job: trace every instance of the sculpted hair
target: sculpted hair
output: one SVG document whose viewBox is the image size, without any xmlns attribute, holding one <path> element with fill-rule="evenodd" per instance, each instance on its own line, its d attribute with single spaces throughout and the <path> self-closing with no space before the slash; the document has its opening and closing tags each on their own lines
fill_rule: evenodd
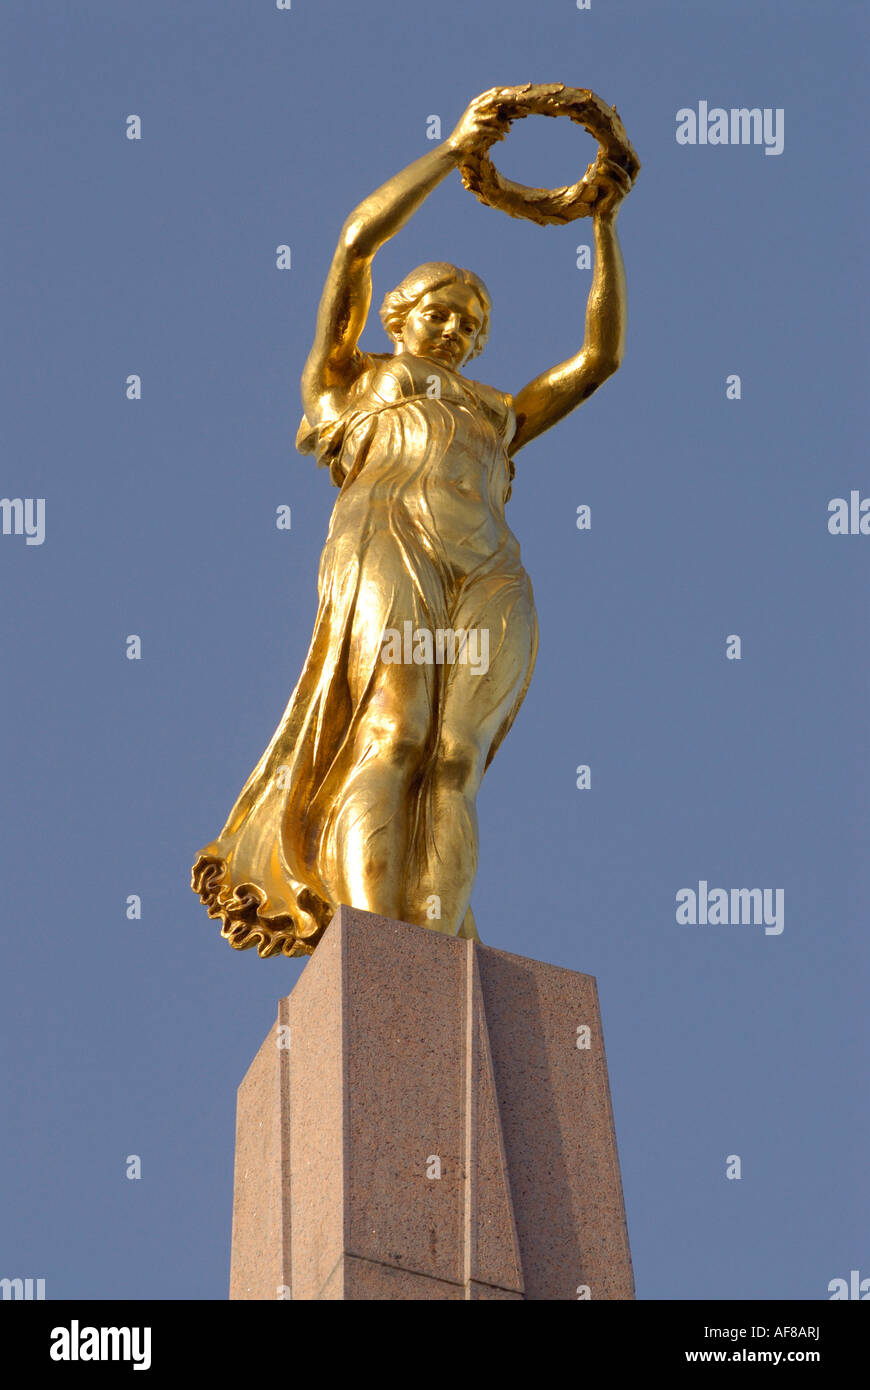
<svg viewBox="0 0 870 1390">
<path fill-rule="evenodd" d="M 450 284 L 461 283 L 473 290 L 483 308 L 483 321 L 469 360 L 482 352 L 489 335 L 491 310 L 491 298 L 483 281 L 471 271 L 443 262 L 428 262 L 414 269 L 384 298 L 380 311 L 380 318 L 387 333 L 393 341 L 397 341 L 409 313 L 426 294 Z"/>
</svg>

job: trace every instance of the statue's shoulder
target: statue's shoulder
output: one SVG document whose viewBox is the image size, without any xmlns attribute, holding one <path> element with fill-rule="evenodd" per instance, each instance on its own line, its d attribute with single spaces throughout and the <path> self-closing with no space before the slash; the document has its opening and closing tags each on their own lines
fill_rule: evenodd
<svg viewBox="0 0 870 1390">
<path fill-rule="evenodd" d="M 480 397 L 483 402 L 492 408 L 503 408 L 512 407 L 512 396 L 486 383 L 465 377 L 465 381 Z"/>
<path fill-rule="evenodd" d="M 369 353 L 356 349 L 350 369 L 351 382 L 340 392 L 336 391 L 325 393 L 320 397 L 316 414 L 309 419 L 307 414 L 302 417 L 296 436 L 296 449 L 302 453 L 314 453 L 322 464 L 321 455 L 325 441 L 333 436 L 336 430 L 353 411 L 358 409 L 370 392 L 374 381 L 385 363 L 391 360 L 391 354 Z"/>
<path fill-rule="evenodd" d="M 513 396 L 488 384 L 467 378 L 463 378 L 467 385 L 475 392 L 484 410 L 497 421 L 505 438 L 505 443 L 509 442 L 516 430 L 516 420 Z"/>
</svg>

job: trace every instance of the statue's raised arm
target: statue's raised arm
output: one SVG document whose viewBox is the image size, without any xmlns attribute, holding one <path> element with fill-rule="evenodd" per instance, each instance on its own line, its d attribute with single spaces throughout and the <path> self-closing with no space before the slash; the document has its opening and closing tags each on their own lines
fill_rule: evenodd
<svg viewBox="0 0 870 1390">
<path fill-rule="evenodd" d="M 510 450 L 512 454 L 556 423 L 582 403 L 620 366 L 624 352 L 627 314 L 625 270 L 616 230 L 616 218 L 621 201 L 631 186 L 629 178 L 617 164 L 604 162 L 598 175 L 599 195 L 593 207 L 594 239 L 594 273 L 587 302 L 584 341 L 579 353 L 535 377 L 515 397 L 517 428 Z"/>
<path fill-rule="evenodd" d="M 371 264 L 378 249 L 407 223 L 426 197 L 483 139 L 501 138 L 506 128 L 493 111 L 491 92 L 475 97 L 451 135 L 441 144 L 393 176 L 356 207 L 343 226 L 320 301 L 314 341 L 303 371 L 301 385 L 303 407 L 308 424 L 315 425 L 325 409 L 342 409 L 345 395 L 359 371 L 358 342 L 366 323 L 371 301 Z"/>
</svg>

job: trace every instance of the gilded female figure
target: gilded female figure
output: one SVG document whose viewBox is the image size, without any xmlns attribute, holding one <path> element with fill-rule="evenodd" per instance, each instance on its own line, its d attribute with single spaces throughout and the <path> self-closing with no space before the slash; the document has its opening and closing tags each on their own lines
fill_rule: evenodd
<svg viewBox="0 0 870 1390">
<path fill-rule="evenodd" d="M 593 214 L 595 260 L 582 349 L 532 380 L 515 397 L 464 376 L 463 367 L 483 350 L 490 328 L 490 296 L 478 276 L 446 263 L 428 263 L 411 272 L 384 300 L 380 316 L 393 345 L 392 353 L 368 353 L 358 347 L 370 308 L 372 259 L 465 155 L 498 130 L 491 92 L 474 100 L 449 138 L 384 184 L 354 210 L 342 230 L 319 307 L 315 338 L 302 375 L 303 417 L 296 446 L 328 468 L 339 490 L 320 563 L 317 616 L 304 669 L 271 742 L 245 785 L 221 835 L 199 853 L 192 883 L 232 946 L 266 955 L 311 953 L 340 903 L 453 935 L 477 938 L 469 903 L 479 854 L 475 798 L 486 769 L 517 714 L 531 679 L 537 644 L 537 622 L 531 586 L 505 515 L 517 451 L 588 398 L 621 363 L 625 330 L 625 283 L 615 217 L 630 182 L 617 165 L 605 165 Z"/>
</svg>

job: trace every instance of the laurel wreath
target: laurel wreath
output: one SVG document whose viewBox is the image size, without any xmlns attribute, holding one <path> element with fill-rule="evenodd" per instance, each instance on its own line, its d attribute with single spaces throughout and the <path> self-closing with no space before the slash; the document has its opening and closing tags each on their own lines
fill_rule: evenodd
<svg viewBox="0 0 870 1390">
<path fill-rule="evenodd" d="M 602 176 L 614 178 L 631 188 L 641 166 L 615 107 L 609 106 L 590 90 L 567 87 L 563 84 L 527 84 L 500 89 L 494 103 L 497 117 L 503 129 L 484 138 L 474 152 L 465 156 L 459 165 L 463 183 L 481 202 L 515 217 L 528 219 L 540 225 L 564 224 L 592 214 L 602 186 Z M 555 189 L 532 188 L 502 177 L 487 153 L 493 143 L 507 133 L 513 121 L 530 115 L 564 116 L 581 125 L 599 142 L 598 156 L 576 184 Z"/>
</svg>

